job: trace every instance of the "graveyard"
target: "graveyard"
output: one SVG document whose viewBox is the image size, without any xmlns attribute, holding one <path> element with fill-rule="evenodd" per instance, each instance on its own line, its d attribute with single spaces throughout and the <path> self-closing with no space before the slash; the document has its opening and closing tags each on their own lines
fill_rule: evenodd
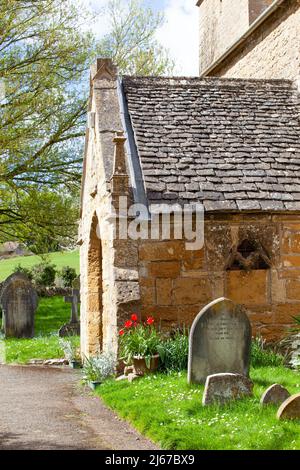
<svg viewBox="0 0 300 470">
<path fill-rule="evenodd" d="M 59 343 L 59 339 L 58 332 L 62 325 L 68 322 L 70 315 L 70 305 L 64 302 L 63 297 L 41 298 L 35 317 L 35 337 L 31 339 L 21 339 L 13 338 L 1 339 L 1 353 L 3 362 L 17 364 L 25 364 L 34 359 L 42 359 L 44 360 L 65 357 Z M 77 340 L 79 346 L 79 336 Z"/>
<path fill-rule="evenodd" d="M 279 421 L 276 417 L 277 406 L 272 405 L 263 408 L 260 404 L 260 398 L 264 390 L 273 383 L 278 382 L 288 388 L 291 393 L 299 393 L 300 387 L 300 374 L 279 366 L 277 367 L 259 367 L 251 368 L 250 376 L 254 383 L 254 393 L 253 397 L 236 401 L 226 405 L 215 405 L 203 407 L 201 402 L 204 389 L 203 385 L 197 385 L 188 386 L 186 378 L 186 372 L 168 374 L 158 374 L 143 378 L 133 383 L 109 381 L 101 386 L 97 392 L 104 402 L 141 432 L 165 449 L 182 450 L 186 449 L 201 450 L 294 450 L 300 448 L 299 421 Z"/>
</svg>

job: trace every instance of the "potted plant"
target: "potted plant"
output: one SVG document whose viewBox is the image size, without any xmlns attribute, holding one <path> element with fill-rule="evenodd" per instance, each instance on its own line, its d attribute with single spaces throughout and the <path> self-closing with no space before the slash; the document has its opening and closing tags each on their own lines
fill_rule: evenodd
<svg viewBox="0 0 300 470">
<path fill-rule="evenodd" d="M 120 354 L 125 363 L 133 366 L 133 372 L 137 375 L 143 375 L 157 370 L 159 363 L 159 356 L 158 351 L 161 340 L 160 335 L 154 326 L 154 318 L 149 316 L 145 322 L 139 322 L 136 314 L 133 314 L 130 320 L 125 321 L 124 328 L 119 331 L 120 341 Z"/>
<path fill-rule="evenodd" d="M 65 358 L 69 363 L 69 366 L 74 369 L 78 369 L 82 366 L 81 362 L 80 351 L 77 344 L 77 338 L 71 337 L 67 339 L 60 339 L 59 342 L 60 346 L 64 352 Z"/>
<path fill-rule="evenodd" d="M 85 358 L 83 368 L 83 382 L 87 384 L 94 390 L 100 385 L 108 378 L 114 375 L 116 366 L 116 361 L 114 356 L 110 353 L 100 353 L 97 357 Z"/>
</svg>

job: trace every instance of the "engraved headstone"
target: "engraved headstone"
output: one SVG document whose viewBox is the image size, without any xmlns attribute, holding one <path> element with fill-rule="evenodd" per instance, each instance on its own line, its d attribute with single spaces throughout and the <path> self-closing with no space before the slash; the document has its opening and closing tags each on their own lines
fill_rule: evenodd
<svg viewBox="0 0 300 470">
<path fill-rule="evenodd" d="M 202 402 L 204 406 L 216 403 L 223 404 L 227 403 L 227 402 L 248 396 L 252 396 L 253 382 L 248 378 L 240 374 L 224 373 L 207 376 Z"/>
<path fill-rule="evenodd" d="M 220 373 L 234 373 L 248 376 L 249 372 L 251 341 L 251 327 L 250 322 L 243 308 L 228 299 L 220 298 L 207 305 L 197 316 L 194 321 L 191 329 L 189 341 L 188 383 L 205 383 L 207 376 Z"/>
<path fill-rule="evenodd" d="M 273 384 L 264 392 L 261 398 L 260 402 L 262 405 L 275 404 L 279 405 L 283 403 L 287 398 L 289 398 L 290 394 L 287 389 L 282 386 L 279 384 Z"/>
<path fill-rule="evenodd" d="M 22 273 L 14 273 L 6 279 L 6 280 L 3 284 L 0 295 L 0 302 L 3 313 L 2 327 L 5 337 L 28 338 L 32 338 L 34 335 L 34 317 L 38 304 L 38 297 L 36 292 L 32 285 L 31 281 Z"/>
</svg>

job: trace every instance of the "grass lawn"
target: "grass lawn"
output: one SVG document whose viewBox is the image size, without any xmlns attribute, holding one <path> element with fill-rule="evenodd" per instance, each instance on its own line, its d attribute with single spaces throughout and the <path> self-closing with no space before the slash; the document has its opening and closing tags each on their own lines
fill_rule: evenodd
<svg viewBox="0 0 300 470">
<path fill-rule="evenodd" d="M 20 264 L 22 267 L 29 268 L 33 266 L 42 262 L 42 259 L 38 256 L 23 256 L 4 260 L 0 260 L 0 282 L 4 280 L 11 274 L 12 274 L 15 267 Z M 72 252 L 58 252 L 49 254 L 49 262 L 55 265 L 58 270 L 65 266 L 69 266 L 75 268 L 79 275 L 79 251 L 77 250 Z"/>
<path fill-rule="evenodd" d="M 286 386 L 291 393 L 300 393 L 300 374 L 282 367 L 266 367 L 251 369 L 251 377 L 255 384 L 254 391 L 254 397 L 240 400 L 224 406 L 216 406 L 203 407 L 201 403 L 204 386 L 188 386 L 185 373 L 166 375 L 159 374 L 140 379 L 131 384 L 126 381 L 118 382 L 111 380 L 103 384 L 97 391 L 108 406 L 117 411 L 120 416 L 128 420 L 140 431 L 166 450 L 256 450 L 267 450 L 300 449 L 300 421 L 289 422 L 276 420 L 277 407 L 271 406 L 264 408 L 260 406 L 259 401 L 262 393 L 267 387 L 276 382 Z"/>
<path fill-rule="evenodd" d="M 58 331 L 63 324 L 69 321 L 70 317 L 70 304 L 66 304 L 62 297 L 54 297 L 50 298 L 41 298 L 39 304 L 35 319 L 35 338 L 31 339 L 4 339 L 0 341 L 0 361 L 8 363 L 25 363 L 32 359 L 48 359 L 65 357 L 59 345 Z M 77 340 L 79 346 L 79 336 Z"/>
</svg>

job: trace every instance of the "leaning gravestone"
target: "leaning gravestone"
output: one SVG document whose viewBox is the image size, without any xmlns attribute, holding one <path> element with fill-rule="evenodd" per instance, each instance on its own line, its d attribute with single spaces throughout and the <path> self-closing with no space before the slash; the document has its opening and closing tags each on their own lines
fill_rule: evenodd
<svg viewBox="0 0 300 470">
<path fill-rule="evenodd" d="M 288 398 L 282 403 L 277 412 L 277 418 L 280 419 L 293 419 L 300 420 L 300 393 L 293 395 Z"/>
<path fill-rule="evenodd" d="M 243 308 L 227 299 L 221 298 L 209 304 L 198 314 L 193 323 L 190 334 L 189 343 L 188 383 L 205 383 L 207 376 L 220 373 L 234 373 L 248 376 L 249 372 L 251 341 L 251 327 L 250 322 Z"/>
<path fill-rule="evenodd" d="M 6 279 L 6 280 L 3 284 L 0 295 L 0 303 L 2 308 L 3 314 L 2 330 L 3 330 L 5 337 L 28 338 L 32 338 L 34 335 L 34 317 L 38 304 L 38 297 L 36 292 L 32 285 L 31 281 L 22 273 L 14 273 Z"/>
<path fill-rule="evenodd" d="M 261 405 L 265 405 L 274 404 L 279 405 L 281 404 L 290 397 L 290 394 L 287 389 L 282 386 L 279 384 L 273 384 L 264 392 L 262 396 L 260 401 Z"/>
<path fill-rule="evenodd" d="M 234 400 L 248 396 L 252 396 L 253 382 L 248 378 L 243 375 L 238 374 L 226 373 L 221 373 L 208 376 L 206 380 L 202 403 L 204 406 L 216 403 L 224 404 L 230 401 Z"/>
</svg>

